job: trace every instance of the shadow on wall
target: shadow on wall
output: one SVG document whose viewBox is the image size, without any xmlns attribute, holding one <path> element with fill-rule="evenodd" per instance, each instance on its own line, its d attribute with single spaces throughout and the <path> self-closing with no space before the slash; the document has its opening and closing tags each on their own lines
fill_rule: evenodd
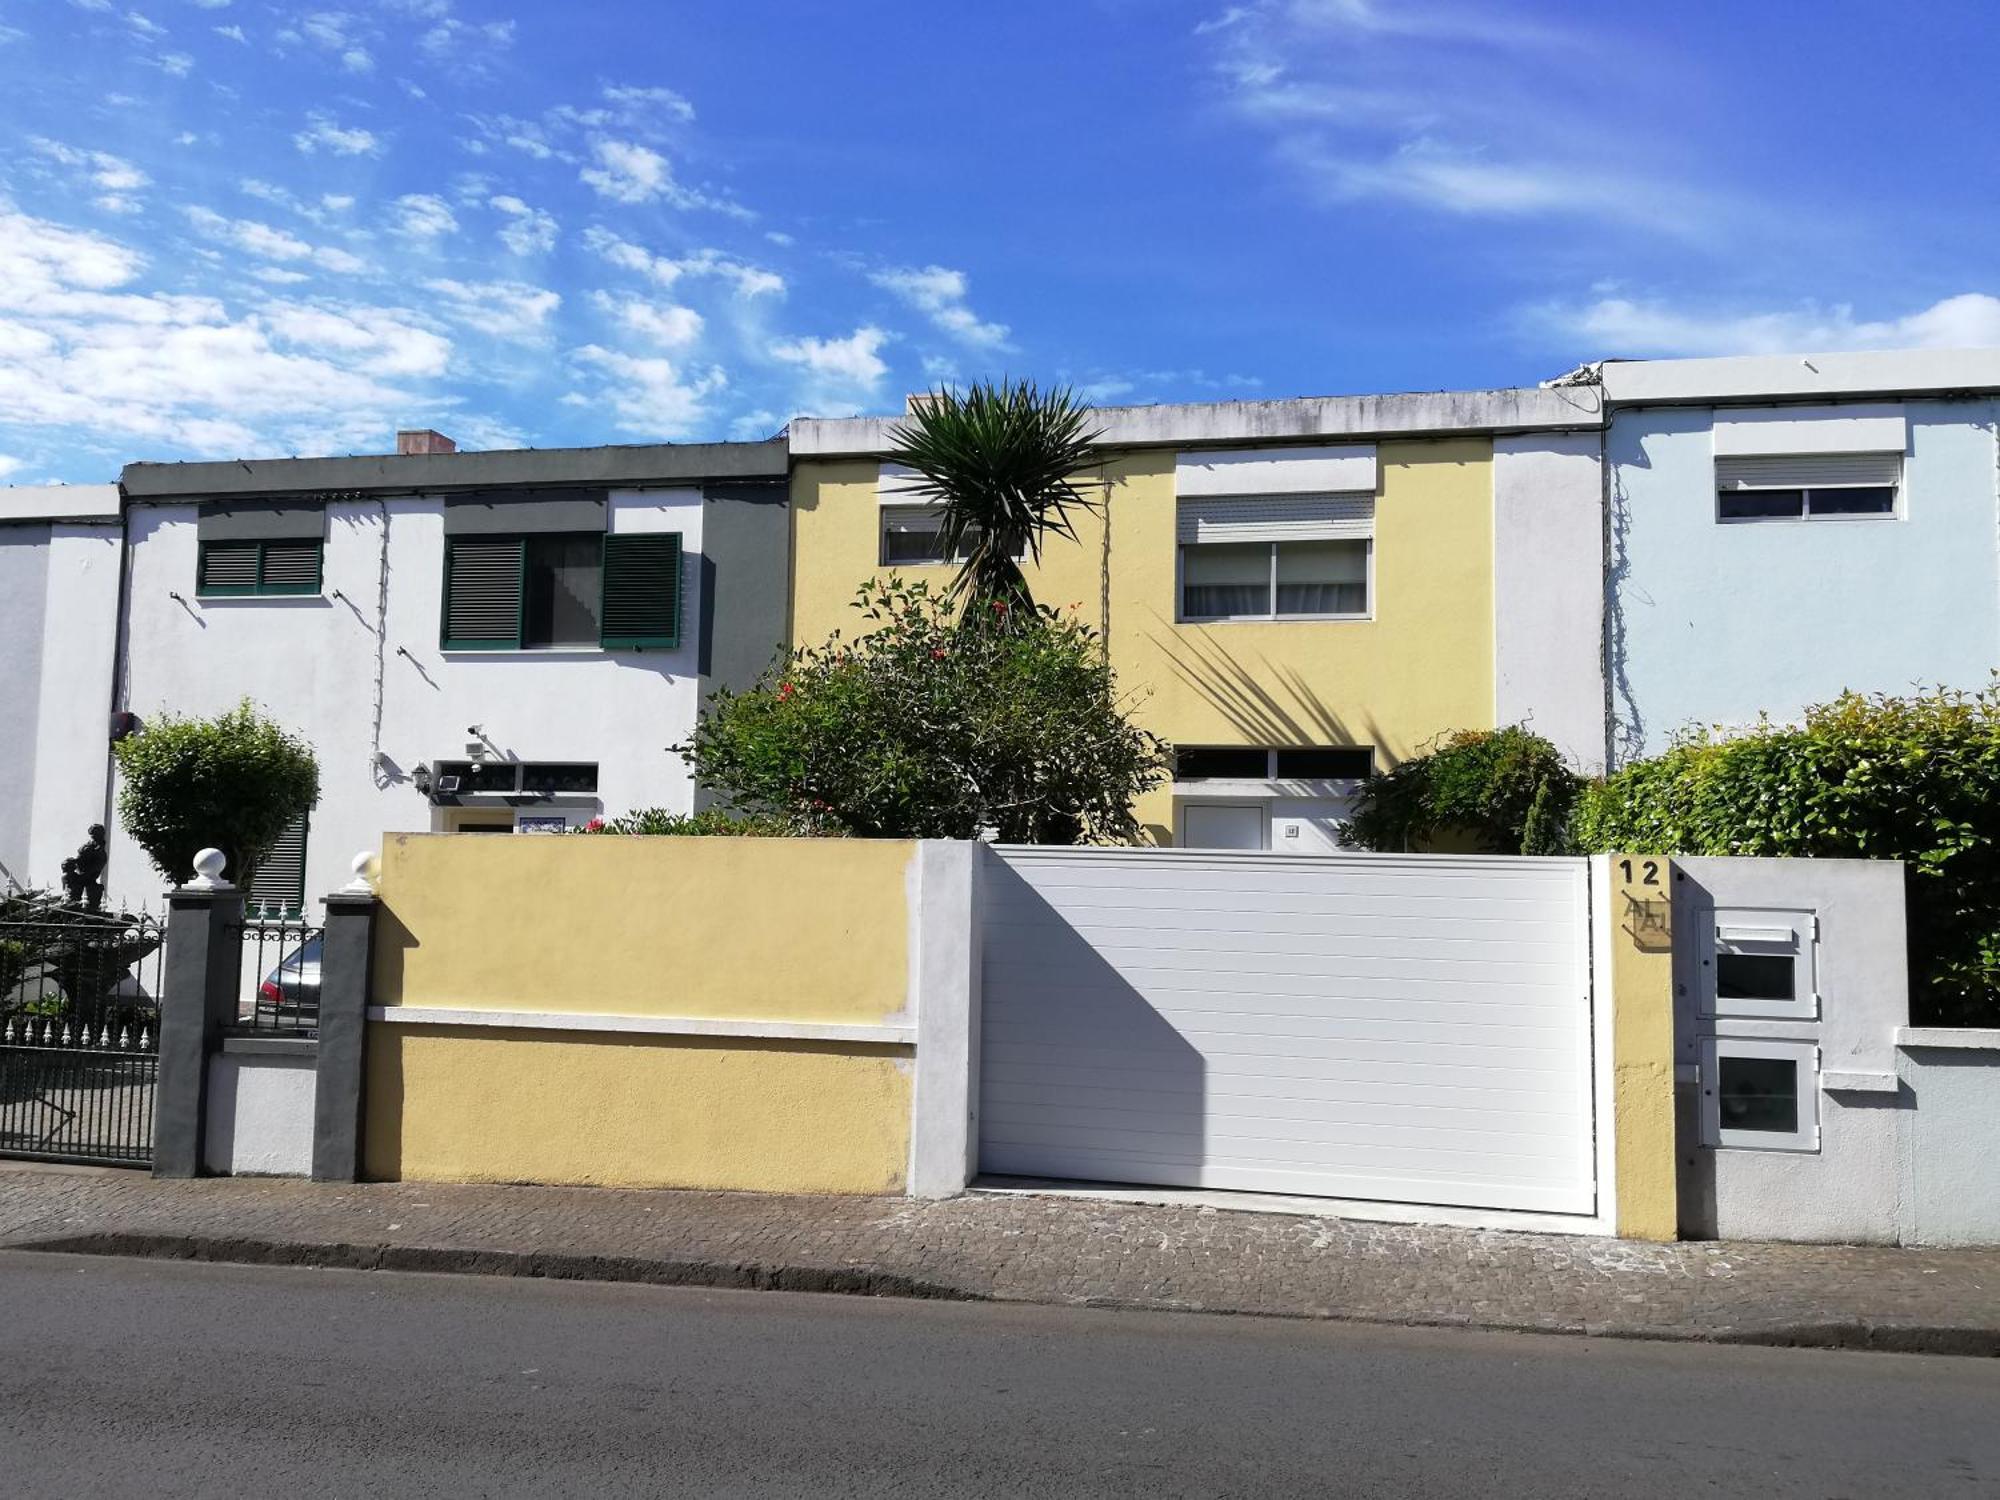
<svg viewBox="0 0 2000 1500">
<path fill-rule="evenodd" d="M 1206 1062 L 1143 992 L 1074 925 L 1074 919 L 1002 859 L 988 857 L 980 873 L 984 927 L 978 1109 L 979 1169 L 988 1174 L 1115 1183 L 1197 1186 L 1206 1150 Z M 1090 900 L 1098 892 L 1069 887 L 1068 894 Z M 1140 954 L 1136 964 L 1158 963 L 1158 955 Z"/>
<path fill-rule="evenodd" d="M 1379 745 L 1381 726 L 1368 715 L 1349 722 L 1329 707 L 1295 668 L 1274 665 L 1260 655 L 1254 670 L 1208 634 L 1188 633 L 1147 637 L 1167 659 L 1174 674 L 1213 703 L 1247 743 L 1272 746 Z"/>
</svg>

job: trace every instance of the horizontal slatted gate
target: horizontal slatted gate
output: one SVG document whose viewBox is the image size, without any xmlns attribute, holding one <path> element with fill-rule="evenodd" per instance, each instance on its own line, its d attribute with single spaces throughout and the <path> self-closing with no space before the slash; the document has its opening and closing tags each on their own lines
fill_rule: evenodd
<svg viewBox="0 0 2000 1500">
<path fill-rule="evenodd" d="M 979 1162 L 984 1173 L 1315 1195 L 1387 1202 L 1586 1214 L 1595 1208 L 1586 862 L 1580 860 L 1425 856 L 1325 856 L 1000 848 L 982 873 L 983 969 Z"/>
</svg>

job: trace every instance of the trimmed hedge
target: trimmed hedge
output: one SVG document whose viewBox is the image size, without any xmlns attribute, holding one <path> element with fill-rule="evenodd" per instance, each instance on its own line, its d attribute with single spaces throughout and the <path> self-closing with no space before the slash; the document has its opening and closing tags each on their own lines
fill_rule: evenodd
<svg viewBox="0 0 2000 1500">
<path fill-rule="evenodd" d="M 1763 725 L 1739 736 L 1700 734 L 1585 789 L 1572 826 L 1573 843 L 1583 851 L 1697 855 L 1812 856 L 1903 860 L 1905 865 L 1914 1024 L 2000 1026 L 2000 715 L 2000 679 L 1981 692 L 1939 690 L 1904 696 L 1848 694 L 1807 711 L 1802 726 Z"/>
</svg>

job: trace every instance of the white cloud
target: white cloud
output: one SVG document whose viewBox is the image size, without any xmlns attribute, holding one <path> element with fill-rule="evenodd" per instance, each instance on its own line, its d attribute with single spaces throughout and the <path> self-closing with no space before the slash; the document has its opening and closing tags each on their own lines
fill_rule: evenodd
<svg viewBox="0 0 2000 1500">
<path fill-rule="evenodd" d="M 1579 306 L 1534 308 L 1525 319 L 1535 329 L 1587 344 L 1599 355 L 1691 357 L 1719 355 L 1833 352 L 1853 350 L 1923 347 L 2000 347 L 2000 296 L 1967 291 L 1903 315 L 1872 319 L 1857 318 L 1851 304 L 1803 304 L 1773 311 L 1704 310 L 1675 306 L 1665 301 L 1607 297 Z"/>
<path fill-rule="evenodd" d="M 701 315 L 692 308 L 630 296 L 619 296 L 600 290 L 592 293 L 591 301 L 598 310 L 627 330 L 665 348 L 683 348 L 699 339 L 704 324 Z"/>
<path fill-rule="evenodd" d="M 295 146 L 303 153 L 311 154 L 321 149 L 343 156 L 380 155 L 383 144 L 375 134 L 363 128 L 341 127 L 332 117 L 317 112 L 309 116 L 308 128 L 294 135 Z"/>
<path fill-rule="evenodd" d="M 629 116 L 642 118 L 648 115 L 657 115 L 682 123 L 693 121 L 695 114 L 694 106 L 685 97 L 668 88 L 655 86 L 629 86 L 605 85 L 601 91 L 601 97 L 616 110 Z"/>
<path fill-rule="evenodd" d="M 672 286 L 684 277 L 714 277 L 727 281 L 743 299 L 783 295 L 787 286 L 779 274 L 732 258 L 715 249 L 703 249 L 681 258 L 660 256 L 595 225 L 584 233 L 584 245 L 613 265 L 648 276 L 661 286 Z"/>
<path fill-rule="evenodd" d="M 424 285 L 441 299 L 445 313 L 467 326 L 496 337 L 519 342 L 535 342 L 546 336 L 549 320 L 563 301 L 557 292 L 518 281 L 471 282 L 448 278 L 427 281 Z"/>
<path fill-rule="evenodd" d="M 195 65 L 195 60 L 192 55 L 184 53 L 165 53 L 152 60 L 153 64 L 171 77 L 184 77 L 191 73 Z"/>
<path fill-rule="evenodd" d="M 888 290 L 909 305 L 924 313 L 936 327 L 968 345 L 993 349 L 1008 348 L 1008 326 L 979 319 L 967 304 L 968 280 L 963 272 L 937 265 L 920 268 L 890 268 L 871 274 L 870 281 Z"/>
<path fill-rule="evenodd" d="M 608 410 L 617 429 L 636 436 L 672 439 L 690 435 L 707 416 L 706 400 L 728 384 L 724 372 L 715 368 L 691 377 L 666 358 L 638 357 L 592 344 L 573 351 L 576 364 L 603 378 L 587 403 Z"/>
<path fill-rule="evenodd" d="M 217 26 L 212 28 L 214 34 L 239 44 L 248 45 L 248 39 L 244 30 L 240 25 L 232 24 L 225 26 Z"/>
<path fill-rule="evenodd" d="M 167 35 L 167 29 L 137 11 L 129 11 L 125 17 L 127 24 L 136 35 L 149 39 L 156 39 Z"/>
<path fill-rule="evenodd" d="M 93 200 L 97 206 L 111 212 L 128 213 L 137 211 L 139 204 L 134 194 L 152 184 L 147 174 L 126 159 L 102 151 L 78 149 L 44 137 L 32 137 L 30 143 L 39 154 L 77 172 L 98 194 Z"/>
<path fill-rule="evenodd" d="M 674 191 L 671 167 L 664 157 L 649 148 L 634 142 L 606 139 L 594 142 L 592 149 L 598 165 L 580 172 L 581 180 L 602 195 L 619 203 L 636 204 L 650 202 Z"/>
<path fill-rule="evenodd" d="M 229 218 L 203 206 L 189 206 L 182 210 L 195 230 L 209 240 L 228 245 L 264 260 L 288 263 L 308 262 L 340 274 L 355 274 L 368 268 L 364 259 L 337 247 L 314 245 L 288 231 L 254 220 Z"/>
<path fill-rule="evenodd" d="M 166 446 L 215 456 L 335 450 L 378 439 L 411 403 L 410 392 L 385 380 L 385 372 L 433 367 L 439 358 L 430 338 L 408 315 L 382 309 L 296 309 L 287 303 L 237 316 L 218 298 L 133 290 L 146 265 L 139 252 L 113 239 L 34 217 L 0 201 L 0 409 L 12 426 L 77 430 L 94 442 L 115 441 L 128 453 Z"/>
<path fill-rule="evenodd" d="M 890 337 L 883 329 L 865 324 L 843 339 L 803 337 L 771 346 L 770 353 L 777 360 L 800 367 L 810 375 L 815 401 L 836 401 L 841 394 L 866 396 L 875 390 L 888 368 L 878 352 Z"/>
<path fill-rule="evenodd" d="M 509 222 L 498 231 L 498 236 L 509 251 L 519 257 L 546 253 L 555 247 L 559 226 L 553 215 L 532 207 L 516 196 L 499 194 L 488 199 L 489 206 L 508 216 Z"/>
<path fill-rule="evenodd" d="M 396 199 L 393 207 L 392 232 L 406 239 L 431 244 L 443 236 L 456 233 L 459 227 L 457 219 L 443 199 L 431 194 L 406 194 Z"/>
</svg>

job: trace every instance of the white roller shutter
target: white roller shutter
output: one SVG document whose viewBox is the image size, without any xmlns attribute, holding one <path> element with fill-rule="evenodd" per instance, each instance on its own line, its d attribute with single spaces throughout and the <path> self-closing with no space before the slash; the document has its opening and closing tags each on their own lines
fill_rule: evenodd
<svg viewBox="0 0 2000 1500">
<path fill-rule="evenodd" d="M 1901 479 L 1902 455 L 1898 453 L 1719 456 L 1715 459 L 1716 482 L 1718 490 L 1848 487 L 1895 487 Z"/>
<path fill-rule="evenodd" d="M 1373 536 L 1374 502 L 1373 494 L 1347 493 L 1306 496 L 1270 496 L 1182 499 L 1178 507 L 1177 539 L 1183 544 L 1263 541 L 1369 539 Z"/>
<path fill-rule="evenodd" d="M 980 1165 L 987 1173 L 1299 1194 L 1414 1204 L 1588 1215 L 1596 1204 L 1586 861 L 1562 859 L 1001 848 L 983 871 Z"/>
</svg>

